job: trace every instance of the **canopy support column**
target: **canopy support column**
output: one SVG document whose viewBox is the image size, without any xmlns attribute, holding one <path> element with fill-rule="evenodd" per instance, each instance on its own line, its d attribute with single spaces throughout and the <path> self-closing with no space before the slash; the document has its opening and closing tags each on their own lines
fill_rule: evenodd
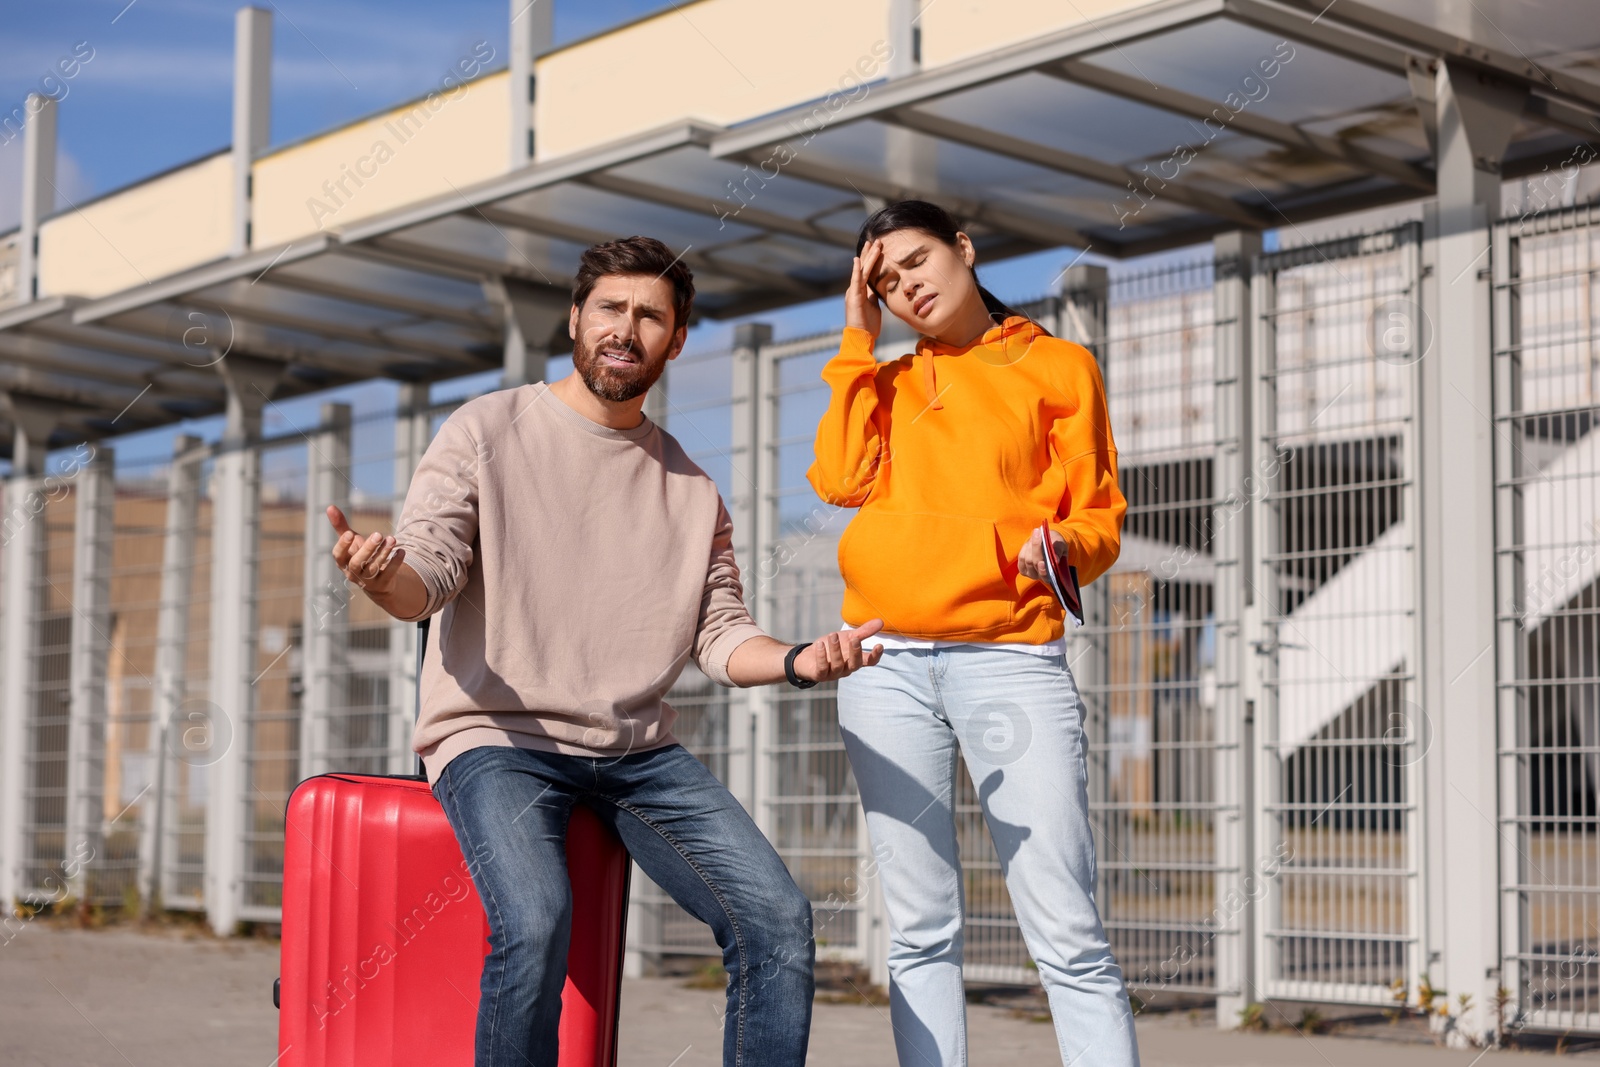
<svg viewBox="0 0 1600 1067">
<path fill-rule="evenodd" d="M 40 222 L 52 212 L 56 197 L 56 180 L 58 106 L 55 98 L 32 92 L 26 98 L 25 109 L 29 115 L 23 133 L 23 168 L 15 298 L 21 304 L 38 298 L 38 247 Z"/>
<path fill-rule="evenodd" d="M 1418 362 L 1421 399 L 1419 423 L 1421 525 L 1418 558 L 1422 571 L 1422 705 L 1434 741 L 1424 757 L 1425 795 L 1422 799 L 1429 861 L 1423 971 L 1452 996 L 1471 994 L 1474 1005 L 1449 1034 L 1450 1043 L 1465 1048 L 1469 1037 L 1490 1036 L 1500 971 L 1496 716 L 1494 499 L 1490 239 L 1501 201 L 1500 161 L 1528 93 L 1447 60 L 1439 65 L 1436 84 L 1438 198 L 1425 212 L 1423 306 L 1437 340 Z"/>
<path fill-rule="evenodd" d="M 261 459 L 259 448 L 263 407 L 285 367 L 236 354 L 215 363 L 227 387 L 227 420 L 212 474 L 212 525 L 210 701 L 209 711 L 193 713 L 209 721 L 184 728 L 194 744 L 184 744 L 184 758 L 208 768 L 208 801 L 205 832 L 204 902 L 209 924 L 220 937 L 233 934 L 243 906 L 243 838 L 246 827 L 248 759 L 255 692 L 253 667 L 256 659 Z"/>
<path fill-rule="evenodd" d="M 485 284 L 485 292 L 502 307 L 505 322 L 503 372 L 501 388 L 509 388 L 546 380 L 548 359 L 554 350 L 558 337 L 565 335 L 571 305 L 569 301 L 511 278 L 502 278 Z"/>
<path fill-rule="evenodd" d="M 237 10 L 235 18 L 232 161 L 233 171 L 232 194 L 234 213 L 230 249 L 231 255 L 242 255 L 252 247 L 252 169 L 254 157 L 270 144 L 272 36 L 272 11 L 247 5 Z"/>
<path fill-rule="evenodd" d="M 43 518 L 47 501 L 43 486 L 46 445 L 54 424 L 47 414 L 14 397 L 7 400 L 14 431 L 11 478 L 6 482 L 3 561 L 3 657 L 0 672 L 0 921 L 10 921 L 13 904 L 26 887 L 22 869 L 24 857 L 24 811 L 31 772 L 28 763 L 31 746 L 27 727 L 32 711 L 29 705 L 36 677 L 38 627 L 43 608 L 43 577 L 46 541 Z"/>
</svg>

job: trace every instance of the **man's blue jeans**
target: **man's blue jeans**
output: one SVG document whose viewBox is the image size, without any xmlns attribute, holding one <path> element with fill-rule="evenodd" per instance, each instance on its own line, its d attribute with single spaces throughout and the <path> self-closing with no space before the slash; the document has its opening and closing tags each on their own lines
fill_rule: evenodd
<svg viewBox="0 0 1600 1067">
<path fill-rule="evenodd" d="M 722 950 L 728 979 L 724 1032 L 724 1065 L 804 1065 L 812 1010 L 814 949 L 811 905 L 746 811 L 708 770 L 679 744 L 605 760 L 488 745 L 463 752 L 448 764 L 433 787 L 465 855 L 479 857 L 473 878 L 489 918 L 491 951 L 484 963 L 476 1035 L 476 1067 L 556 1067 L 560 1007 L 571 929 L 571 894 L 565 859 L 565 835 L 573 804 L 585 803 L 616 831 L 641 869 L 691 914 L 710 925 Z M 662 1049 L 664 1063 L 679 1050 Z"/>
</svg>

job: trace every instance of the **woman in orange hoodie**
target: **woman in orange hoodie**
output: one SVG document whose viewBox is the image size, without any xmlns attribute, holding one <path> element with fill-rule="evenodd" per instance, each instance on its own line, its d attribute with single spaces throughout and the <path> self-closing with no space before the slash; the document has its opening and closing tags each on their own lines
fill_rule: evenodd
<svg viewBox="0 0 1600 1067">
<path fill-rule="evenodd" d="M 1047 583 L 1040 526 L 1087 586 L 1117 558 L 1124 511 L 1101 376 L 1092 354 L 1007 308 L 976 282 L 974 245 L 942 208 L 907 200 L 873 213 L 859 234 L 841 349 L 822 371 L 833 395 L 817 432 L 810 483 L 825 501 L 859 509 L 838 544 L 847 627 L 882 618 L 882 661 L 838 681 L 838 717 L 867 818 L 890 922 L 891 1013 L 901 1067 L 965 1067 L 967 1055 L 962 964 L 964 905 L 954 806 L 956 752 L 963 755 L 997 851 L 1016 916 L 1048 997 L 1064 1064 L 1124 1067 L 1139 1062 L 1127 993 L 1095 906 L 1095 849 L 1088 817 L 1083 706 L 1065 658 L 1065 613 Z M 914 354 L 879 363 L 873 351 L 881 323 L 881 304 L 922 335 Z"/>
</svg>

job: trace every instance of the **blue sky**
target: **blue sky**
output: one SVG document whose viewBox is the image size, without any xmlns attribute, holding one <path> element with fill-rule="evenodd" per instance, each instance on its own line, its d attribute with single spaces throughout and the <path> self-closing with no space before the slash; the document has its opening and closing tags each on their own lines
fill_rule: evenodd
<svg viewBox="0 0 1600 1067">
<path fill-rule="evenodd" d="M 8 0 L 0 41 L 0 113 L 19 107 L 66 56 L 86 56 L 60 96 L 58 182 L 63 196 L 77 203 L 224 147 L 230 139 L 234 13 L 241 4 L 227 0 L 123 0 L 30 4 Z M 441 75 L 482 40 L 494 47 L 496 67 L 508 60 L 508 0 L 256 0 L 274 12 L 271 142 L 280 145 L 346 122 L 435 87 Z M 554 3 L 557 45 L 667 7 L 661 0 L 537 0 Z M 1063 249 L 985 267 L 984 282 L 1004 299 L 1042 295 L 1075 252 Z M 781 338 L 825 330 L 842 318 L 840 301 L 830 300 L 763 315 Z M 170 436 L 181 429 L 214 438 L 218 420 L 203 421 L 119 441 L 118 464 L 162 462 L 170 454 Z M 19 212 L 21 138 L 0 145 L 0 232 L 15 226 Z M 318 400 L 304 400 L 276 406 L 266 414 L 269 434 L 316 423 Z M 339 392 L 362 412 L 392 404 L 393 386 L 372 383 Z M 733 324 L 717 322 L 695 330 L 690 349 L 726 345 Z M 492 375 L 436 387 L 440 397 L 492 388 Z"/>
<path fill-rule="evenodd" d="M 11 112 L 77 47 L 91 57 L 64 86 L 59 122 L 60 164 L 66 194 L 76 200 L 110 190 L 226 146 L 230 139 L 234 12 L 243 4 L 222 0 L 94 0 L 65 3 L 7 1 L 0 36 L 0 111 Z M 480 40 L 495 47 L 495 67 L 506 64 L 510 8 L 506 0 L 269 0 L 256 2 L 274 12 L 272 143 L 281 145 L 434 88 L 445 71 Z M 554 11 L 557 43 L 574 39 L 667 6 L 659 0 L 561 0 Z M 0 147 L 0 232 L 17 224 L 20 139 Z"/>
</svg>

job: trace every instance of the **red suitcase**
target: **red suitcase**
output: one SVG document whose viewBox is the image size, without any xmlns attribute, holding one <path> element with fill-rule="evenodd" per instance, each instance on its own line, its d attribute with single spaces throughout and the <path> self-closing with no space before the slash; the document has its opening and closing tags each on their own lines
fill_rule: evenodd
<svg viewBox="0 0 1600 1067">
<path fill-rule="evenodd" d="M 291 794 L 286 818 L 280 978 L 273 995 L 280 1012 L 278 1067 L 471 1067 L 482 961 L 488 950 L 488 924 L 466 862 L 441 807 L 421 777 L 333 774 L 306 779 Z M 568 830 L 567 855 L 573 900 L 573 924 L 559 1034 L 561 1067 L 614 1067 L 630 860 L 620 841 L 590 810 L 576 806 Z"/>
</svg>

